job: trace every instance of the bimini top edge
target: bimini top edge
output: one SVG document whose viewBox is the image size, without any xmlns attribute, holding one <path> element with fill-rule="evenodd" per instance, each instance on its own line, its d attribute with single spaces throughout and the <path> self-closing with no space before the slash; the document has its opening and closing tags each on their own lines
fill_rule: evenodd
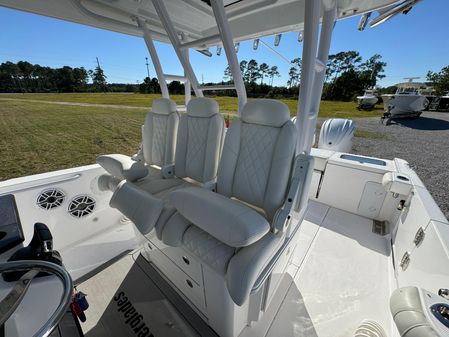
<svg viewBox="0 0 449 337">
<path fill-rule="evenodd" d="M 135 18 L 144 19 L 155 40 L 169 43 L 169 39 L 161 23 L 151 0 L 1 0 L 0 5 L 11 8 L 117 32 L 138 36 L 142 36 L 142 30 L 138 27 Z M 224 2 L 234 41 L 241 41 L 289 31 L 302 31 L 304 23 L 304 5 L 306 0 L 225 0 Z M 211 6 L 209 0 L 170 0 L 164 2 L 176 29 L 181 36 L 181 41 L 188 42 L 203 39 L 202 48 L 222 43 L 217 35 L 218 31 Z M 336 0 L 338 10 L 337 19 L 341 19 L 386 8 L 398 4 L 398 0 Z M 335 0 L 324 0 L 323 5 L 332 6 Z"/>
</svg>

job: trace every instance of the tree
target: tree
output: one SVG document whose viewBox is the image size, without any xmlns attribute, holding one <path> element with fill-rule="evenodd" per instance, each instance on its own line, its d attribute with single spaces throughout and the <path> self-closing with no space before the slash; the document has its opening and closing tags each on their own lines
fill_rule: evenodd
<svg viewBox="0 0 449 337">
<path fill-rule="evenodd" d="M 94 71 L 90 70 L 89 69 L 89 74 L 92 79 L 92 80 L 94 87 L 97 91 L 101 91 L 105 92 L 107 89 L 107 84 L 106 79 L 107 77 L 99 66 L 97 66 Z"/>
<path fill-rule="evenodd" d="M 291 61 L 292 66 L 289 70 L 289 81 L 288 79 L 287 84 L 290 88 L 293 86 L 297 84 L 299 84 L 300 79 L 300 75 L 302 63 L 302 61 L 300 58 L 296 58 Z"/>
<path fill-rule="evenodd" d="M 79 67 L 81 68 L 73 68 L 74 89 L 74 91 L 80 91 L 84 90 L 87 84 L 88 80 L 88 73 L 84 67 Z"/>
<path fill-rule="evenodd" d="M 139 86 L 139 92 L 142 93 L 159 93 L 161 92 L 158 80 L 155 78 L 146 77 L 143 82 Z"/>
<path fill-rule="evenodd" d="M 256 61 L 253 59 L 251 59 L 247 64 L 246 70 L 245 73 L 247 80 L 247 82 L 251 83 L 255 83 L 260 77 L 261 75 L 257 61 Z"/>
<path fill-rule="evenodd" d="M 270 69 L 270 67 L 265 63 L 261 63 L 259 67 L 260 78 L 261 80 L 261 84 L 263 84 L 264 77 L 268 76 Z"/>
<path fill-rule="evenodd" d="M 273 66 L 269 69 L 268 74 L 269 78 L 270 76 L 270 86 L 273 86 L 273 81 L 274 77 L 280 77 L 280 72 L 279 74 L 278 68 L 277 66 Z"/>
<path fill-rule="evenodd" d="M 436 72 L 428 71 L 427 75 L 427 79 L 433 86 L 436 92 L 436 95 L 443 95 L 449 92 L 449 66 L 448 66 L 441 68 L 440 72 Z"/>
<path fill-rule="evenodd" d="M 225 70 L 224 72 L 224 76 L 223 77 L 224 81 L 228 81 L 232 80 L 232 75 L 229 65 L 228 65 Z"/>
<path fill-rule="evenodd" d="M 367 84 L 367 88 L 370 87 L 374 87 L 377 83 L 377 79 L 381 79 L 385 77 L 384 73 L 384 69 L 387 64 L 381 61 L 382 56 L 378 54 L 375 54 L 363 63 L 360 65 L 361 73 L 361 77 L 364 78 Z"/>
<path fill-rule="evenodd" d="M 342 73 L 348 72 L 348 71 L 356 69 L 362 58 L 358 52 L 354 51 L 347 51 L 345 52 L 340 52 L 336 54 L 329 55 L 328 62 L 328 69 L 326 72 L 327 76 L 330 77 L 334 76 L 333 81 Z"/>
</svg>

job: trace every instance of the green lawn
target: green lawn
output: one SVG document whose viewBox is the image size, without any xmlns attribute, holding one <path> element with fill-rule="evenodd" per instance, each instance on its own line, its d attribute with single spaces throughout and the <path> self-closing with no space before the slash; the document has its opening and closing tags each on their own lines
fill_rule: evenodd
<svg viewBox="0 0 449 337">
<path fill-rule="evenodd" d="M 67 102 L 118 105 L 124 105 L 138 107 L 150 107 L 154 98 L 160 97 L 160 95 L 151 94 L 103 93 L 63 93 L 61 94 L 1 94 L 0 98 L 30 99 L 34 100 Z M 346 102 L 322 101 L 320 108 L 320 117 L 328 118 L 333 117 L 349 118 L 366 117 L 381 117 L 383 110 L 379 105 L 377 109 L 370 111 L 357 111 L 355 102 Z M 213 97 L 219 102 L 221 112 L 229 112 L 233 113 L 237 111 L 237 98 L 233 97 L 219 96 Z M 292 116 L 296 114 L 298 101 L 291 99 L 281 99 L 289 106 Z M 174 95 L 170 97 L 175 100 L 179 105 L 184 104 L 184 96 L 180 95 Z"/>
<path fill-rule="evenodd" d="M 18 101 L 0 101 L 0 181 L 10 178 L 94 163 L 97 155 L 107 153 L 118 153 L 131 154 L 135 153 L 140 141 L 141 128 L 146 110 L 122 109 L 112 109 L 59 105 Z"/>
<path fill-rule="evenodd" d="M 0 95 L 0 181 L 11 178 L 94 163 L 97 155 L 108 153 L 134 154 L 137 149 L 141 138 L 141 129 L 147 109 L 156 95 L 124 94 L 27 94 L 25 95 Z M 341 117 L 378 116 L 380 112 L 357 112 L 354 103 L 338 102 L 322 102 L 320 117 Z M 101 104 L 130 105 L 143 108 L 141 109 L 112 108 L 49 104 L 45 101 L 79 102 Z M 228 97 L 216 97 L 223 111 L 236 111 L 237 99 Z M 357 132 L 355 137 L 378 138 L 377 134 Z M 292 113 L 296 113 L 296 102 L 292 100 L 283 100 L 292 108 Z M 174 97 L 178 103 L 183 103 L 183 96 Z M 42 103 L 26 102 L 30 99 L 42 101 Z M 3 100 L 7 97 L 12 97 L 16 100 Z"/>
</svg>

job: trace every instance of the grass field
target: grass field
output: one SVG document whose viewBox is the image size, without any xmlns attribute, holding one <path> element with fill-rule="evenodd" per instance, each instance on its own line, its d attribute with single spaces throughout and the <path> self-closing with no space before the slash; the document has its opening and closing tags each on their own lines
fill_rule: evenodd
<svg viewBox="0 0 449 337">
<path fill-rule="evenodd" d="M 160 97 L 160 95 L 151 94 L 105 93 L 63 93 L 61 94 L 1 94 L 0 98 L 10 98 L 28 100 L 50 101 L 57 102 L 84 103 L 114 105 L 123 105 L 137 107 L 150 107 L 154 98 Z M 320 117 L 326 118 L 333 117 L 349 118 L 366 117 L 378 117 L 383 113 L 380 107 L 372 111 L 357 111 L 355 102 L 346 102 L 322 101 L 320 108 Z M 225 112 L 236 113 L 238 105 L 236 97 L 217 96 L 213 98 L 218 101 L 221 112 Z M 281 100 L 289 106 L 292 116 L 296 114 L 298 101 L 291 99 L 283 99 Z M 180 95 L 172 95 L 171 97 L 180 105 L 184 104 L 184 96 Z"/>
<path fill-rule="evenodd" d="M 141 127 L 145 114 L 156 95 L 120 94 L 43 94 L 7 95 L 1 94 L 0 102 L 0 181 L 10 178 L 94 163 L 97 155 L 107 153 L 116 153 L 133 154 L 138 147 L 141 137 Z M 357 111 L 354 103 L 338 102 L 322 102 L 320 117 L 342 117 L 379 116 L 379 112 L 362 113 Z M 143 109 L 113 108 L 50 104 L 46 101 L 136 106 Z M 237 100 L 230 97 L 217 97 L 223 111 L 235 111 Z M 376 138 L 380 135 L 373 133 L 357 132 L 356 137 Z M 292 100 L 285 100 L 292 110 L 296 112 L 296 102 Z M 182 96 L 174 97 L 180 105 L 183 101 Z M 14 100 L 6 100 L 1 98 L 14 98 Z M 28 101 L 26 100 L 37 100 L 43 102 Z"/>
</svg>

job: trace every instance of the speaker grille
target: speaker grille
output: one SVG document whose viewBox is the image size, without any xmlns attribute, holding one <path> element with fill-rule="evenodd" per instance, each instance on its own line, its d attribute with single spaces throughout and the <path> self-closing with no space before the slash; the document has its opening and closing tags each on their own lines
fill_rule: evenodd
<svg viewBox="0 0 449 337">
<path fill-rule="evenodd" d="M 75 197 L 70 203 L 68 207 L 68 212 L 73 216 L 79 218 L 86 216 L 92 213 L 95 207 L 96 202 L 93 198 L 87 195 L 80 195 L 82 196 Z"/>
<path fill-rule="evenodd" d="M 46 210 L 50 210 L 54 208 L 58 207 L 64 202 L 65 198 L 65 194 L 61 191 L 57 189 L 49 189 L 40 193 L 37 198 L 37 205 L 41 208 Z"/>
</svg>

